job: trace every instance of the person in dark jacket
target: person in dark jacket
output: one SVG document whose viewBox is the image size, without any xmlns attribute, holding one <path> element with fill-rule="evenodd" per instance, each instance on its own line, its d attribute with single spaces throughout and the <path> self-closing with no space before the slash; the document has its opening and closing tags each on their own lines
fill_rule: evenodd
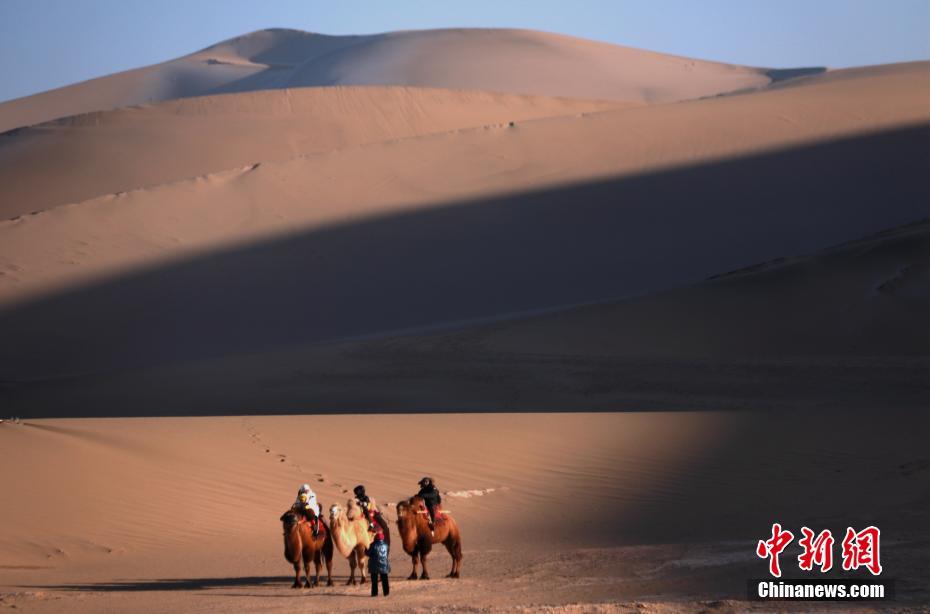
<svg viewBox="0 0 930 614">
<path fill-rule="evenodd" d="M 421 497 L 426 505 L 429 517 L 429 527 L 432 532 L 434 529 L 435 515 L 436 507 L 441 504 L 441 496 L 431 477 L 424 477 L 419 482 L 420 489 L 417 496 Z"/>
<path fill-rule="evenodd" d="M 372 598 L 378 596 L 378 583 L 380 578 L 383 595 L 388 597 L 389 593 L 389 575 L 390 571 L 389 550 L 389 546 L 384 540 L 384 534 L 379 530 L 375 535 L 374 540 L 366 550 L 365 552 L 368 557 L 368 568 L 372 583 L 371 594 Z"/>
<path fill-rule="evenodd" d="M 357 485 L 353 491 L 357 503 L 362 510 L 368 523 L 369 531 L 375 531 L 376 527 L 374 523 L 375 511 L 372 507 L 370 498 L 366 494 L 364 485 Z"/>
</svg>

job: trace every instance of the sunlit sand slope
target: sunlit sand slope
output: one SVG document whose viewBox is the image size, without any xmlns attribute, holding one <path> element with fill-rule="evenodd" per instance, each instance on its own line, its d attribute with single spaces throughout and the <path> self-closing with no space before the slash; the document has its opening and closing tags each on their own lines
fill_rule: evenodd
<svg viewBox="0 0 930 614">
<path fill-rule="evenodd" d="M 771 80 L 766 70 L 674 56 L 554 34 L 525 30 L 491 29 L 455 29 L 395 32 L 362 36 L 330 36 L 294 30 L 261 30 L 223 42 L 175 60 L 95 79 L 0 104 L 0 132 L 71 115 L 192 96 L 294 87 L 344 85 L 398 85 L 480 90 L 536 95 L 620 100 L 631 102 L 664 102 L 711 95 L 769 84 Z"/>
</svg>

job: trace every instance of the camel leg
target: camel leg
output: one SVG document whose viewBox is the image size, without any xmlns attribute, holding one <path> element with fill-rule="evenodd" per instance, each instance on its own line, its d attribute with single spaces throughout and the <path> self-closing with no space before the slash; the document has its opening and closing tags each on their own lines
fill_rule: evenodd
<svg viewBox="0 0 930 614">
<path fill-rule="evenodd" d="M 325 525 L 327 530 L 327 535 L 322 547 L 322 557 L 326 565 L 327 573 L 327 586 L 333 586 L 332 573 L 334 550 L 334 546 L 332 538 L 332 534 L 328 526 Z"/>
<path fill-rule="evenodd" d="M 301 583 L 301 575 L 300 560 L 292 563 L 295 571 L 295 581 L 291 588 L 297 589 L 301 588 L 302 584 Z"/>
<path fill-rule="evenodd" d="M 324 557 L 327 573 L 327 586 L 333 586 L 334 584 L 332 578 L 332 556 Z"/>
<path fill-rule="evenodd" d="M 417 572 L 418 562 L 418 553 L 415 552 L 411 557 L 412 561 L 412 571 L 408 578 L 406 579 L 410 580 L 416 580 L 418 576 Z"/>
<path fill-rule="evenodd" d="M 353 550 L 348 557 L 350 568 L 350 577 L 346 584 L 349 585 L 353 585 L 357 584 L 355 576 L 357 564 L 356 557 L 356 552 Z"/>
<path fill-rule="evenodd" d="M 461 547 L 461 543 L 456 540 L 448 539 L 444 544 L 452 559 L 452 569 L 447 577 L 454 578 L 460 578 L 460 573 L 462 556 Z"/>
<path fill-rule="evenodd" d="M 356 548 L 356 550 L 360 575 L 360 583 L 365 586 L 366 580 L 367 558 L 365 554 L 365 548 L 359 544 Z"/>
<path fill-rule="evenodd" d="M 426 563 L 427 554 L 421 552 L 420 557 L 422 568 L 422 573 L 419 579 L 422 580 L 430 580 L 429 576 Z"/>
<path fill-rule="evenodd" d="M 303 562 L 305 579 L 305 588 L 312 588 L 312 584 L 310 575 L 310 558 L 306 557 Z"/>
<path fill-rule="evenodd" d="M 319 586 L 321 568 L 322 566 L 321 556 L 321 552 L 317 550 L 314 554 L 315 578 L 314 576 L 313 586 Z"/>
</svg>

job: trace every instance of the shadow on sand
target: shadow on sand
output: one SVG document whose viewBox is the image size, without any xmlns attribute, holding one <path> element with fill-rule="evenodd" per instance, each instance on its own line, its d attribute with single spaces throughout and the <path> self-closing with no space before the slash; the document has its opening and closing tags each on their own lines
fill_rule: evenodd
<svg viewBox="0 0 930 614">
<path fill-rule="evenodd" d="M 133 580 L 123 580 L 108 582 L 52 585 L 32 586 L 37 589 L 80 592 L 116 592 L 203 591 L 218 589 L 247 588 L 262 588 L 287 589 L 287 594 L 282 596 L 305 594 L 325 588 L 325 575 L 321 579 L 322 585 L 311 589 L 290 589 L 294 576 L 242 576 L 238 577 L 147 579 Z M 332 576 L 336 587 L 329 587 L 327 594 L 331 596 L 355 596 L 355 593 L 332 593 L 333 588 L 342 589 L 349 576 Z M 367 586 L 361 584 L 356 587 L 361 595 L 367 595 Z M 262 597 L 271 596 L 265 592 Z M 233 592 L 232 596 L 242 596 Z"/>
<path fill-rule="evenodd" d="M 290 367 L 275 374 L 282 382 L 236 382 L 251 369 L 221 371 L 216 382 L 187 370 L 184 365 L 414 330 L 450 327 L 548 308 L 628 297 L 700 281 L 708 276 L 785 256 L 803 254 L 927 217 L 930 190 L 925 171 L 930 167 L 930 125 L 914 126 L 658 172 L 457 203 L 326 227 L 208 254 L 51 295 L 0 311 L 0 406 L 10 413 L 30 417 L 221 414 L 387 408 L 396 411 L 449 405 L 442 390 L 412 408 L 406 400 L 352 398 L 361 380 L 351 374 L 328 377 L 332 393 L 323 398 L 288 380 Z M 482 381 L 464 378 L 455 384 L 462 397 L 476 399 L 465 408 L 485 411 L 541 409 L 517 387 L 505 400 L 472 390 Z M 554 379 L 586 368 L 584 364 L 555 365 Z M 578 395 L 569 406 L 576 410 L 591 408 L 588 396 Z M 659 386 L 677 381 L 658 370 Z"/>
</svg>

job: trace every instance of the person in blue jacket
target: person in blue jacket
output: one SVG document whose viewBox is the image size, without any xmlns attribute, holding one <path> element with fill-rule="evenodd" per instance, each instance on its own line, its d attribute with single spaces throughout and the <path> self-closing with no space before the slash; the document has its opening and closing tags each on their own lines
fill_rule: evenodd
<svg viewBox="0 0 930 614">
<path fill-rule="evenodd" d="M 388 597 L 389 593 L 389 575 L 390 571 L 389 550 L 389 546 L 384 540 L 384 534 L 379 530 L 375 535 L 374 540 L 366 550 L 366 554 L 368 557 L 368 568 L 372 583 L 371 594 L 372 598 L 378 596 L 378 583 L 380 578 L 383 595 Z"/>
</svg>

